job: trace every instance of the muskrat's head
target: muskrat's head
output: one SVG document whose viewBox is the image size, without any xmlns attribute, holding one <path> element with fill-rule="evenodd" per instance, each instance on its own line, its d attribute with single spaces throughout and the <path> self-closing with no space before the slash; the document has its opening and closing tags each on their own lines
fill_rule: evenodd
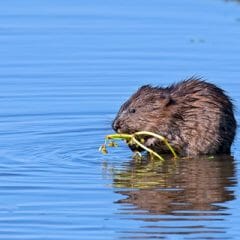
<svg viewBox="0 0 240 240">
<path fill-rule="evenodd" d="M 175 100 L 171 98 L 170 92 L 168 88 L 164 88 L 152 87 L 149 85 L 140 87 L 137 92 L 132 95 L 121 107 L 117 115 L 112 124 L 114 130 L 119 133 L 127 133 L 131 134 L 138 131 L 149 131 L 165 135 L 165 134 L 168 129 L 175 111 L 176 105 Z"/>
</svg>

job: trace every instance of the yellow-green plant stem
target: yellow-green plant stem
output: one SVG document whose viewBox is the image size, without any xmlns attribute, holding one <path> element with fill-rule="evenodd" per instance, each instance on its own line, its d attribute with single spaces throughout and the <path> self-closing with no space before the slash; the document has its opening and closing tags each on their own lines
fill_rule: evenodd
<svg viewBox="0 0 240 240">
<path fill-rule="evenodd" d="M 133 136 L 133 139 L 132 139 L 135 143 L 148 152 L 153 155 L 160 159 L 162 161 L 164 161 L 164 158 L 162 157 L 154 151 L 151 149 L 147 147 L 141 143 L 135 138 Z"/>
<path fill-rule="evenodd" d="M 112 139 L 118 139 L 123 140 L 121 139 L 127 140 L 131 140 L 133 136 L 130 134 L 110 134 L 105 137 L 107 140 Z"/>
<path fill-rule="evenodd" d="M 108 140 L 123 140 L 130 141 L 135 144 L 139 146 L 143 149 L 150 153 L 152 155 L 153 155 L 162 161 L 164 161 L 164 158 L 151 149 L 147 147 L 138 140 L 137 139 L 136 137 L 145 136 L 150 136 L 159 139 L 159 140 L 164 142 L 164 143 L 169 149 L 175 158 L 177 158 L 178 157 L 176 153 L 172 147 L 168 142 L 167 139 L 162 136 L 152 132 L 146 131 L 138 131 L 140 132 L 136 132 L 133 134 L 111 134 L 106 136 L 105 139 Z"/>
<path fill-rule="evenodd" d="M 172 154 L 173 154 L 174 158 L 177 158 L 178 157 L 175 151 L 172 147 L 168 142 L 166 138 L 158 134 L 152 132 L 146 131 L 139 131 L 141 132 L 137 132 L 132 135 L 134 135 L 138 136 L 141 135 L 152 136 L 159 139 L 160 140 L 164 142 L 167 147 L 168 147 Z"/>
</svg>

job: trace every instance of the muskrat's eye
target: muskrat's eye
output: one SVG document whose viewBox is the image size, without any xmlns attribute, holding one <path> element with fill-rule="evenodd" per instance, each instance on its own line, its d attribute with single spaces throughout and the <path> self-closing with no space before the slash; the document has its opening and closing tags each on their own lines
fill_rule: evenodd
<svg viewBox="0 0 240 240">
<path fill-rule="evenodd" d="M 129 111 L 129 113 L 135 113 L 137 111 L 133 108 L 130 108 Z"/>
</svg>

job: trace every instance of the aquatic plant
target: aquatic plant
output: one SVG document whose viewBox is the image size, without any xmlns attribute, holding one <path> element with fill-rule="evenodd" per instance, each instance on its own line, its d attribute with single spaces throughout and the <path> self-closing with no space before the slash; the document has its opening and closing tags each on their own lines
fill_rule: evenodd
<svg viewBox="0 0 240 240">
<path fill-rule="evenodd" d="M 153 137 L 157 139 L 158 139 L 165 144 L 175 158 L 177 158 L 178 157 L 175 151 L 172 147 L 168 142 L 166 138 L 158 134 L 152 132 L 146 131 L 141 131 L 131 134 L 110 134 L 105 137 L 105 143 L 101 145 L 99 149 L 103 154 L 108 154 L 107 147 L 116 147 L 119 145 L 114 141 L 117 140 L 125 140 L 126 143 L 130 145 L 134 144 L 139 147 L 143 149 L 150 154 L 150 155 L 153 159 L 154 157 L 160 160 L 160 161 L 164 161 L 164 158 L 156 152 L 150 148 L 145 146 L 144 143 L 144 137 Z M 141 153 L 140 152 L 136 152 L 137 155 L 141 157 Z"/>
</svg>

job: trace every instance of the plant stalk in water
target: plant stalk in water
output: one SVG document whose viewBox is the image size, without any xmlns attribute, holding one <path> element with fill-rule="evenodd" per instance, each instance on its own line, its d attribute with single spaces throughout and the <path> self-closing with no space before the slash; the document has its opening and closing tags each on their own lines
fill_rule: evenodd
<svg viewBox="0 0 240 240">
<path fill-rule="evenodd" d="M 168 142 L 166 138 L 158 134 L 152 132 L 146 131 L 141 131 L 131 134 L 111 134 L 106 136 L 105 139 L 105 143 L 101 145 L 102 146 L 98 149 L 104 154 L 107 154 L 107 148 L 106 150 L 107 142 L 110 141 L 108 145 L 108 146 L 115 147 L 118 145 L 113 141 L 116 140 L 124 140 L 128 143 L 134 144 L 140 147 L 146 151 L 152 156 L 154 156 L 158 158 L 159 160 L 164 161 L 164 158 L 156 152 L 151 149 L 150 148 L 145 146 L 141 141 L 141 140 L 145 138 L 142 137 L 150 136 L 158 139 L 164 143 L 168 148 L 175 158 L 177 158 L 178 157 L 175 151 L 172 147 Z M 140 137 L 140 141 L 138 140 Z"/>
</svg>

